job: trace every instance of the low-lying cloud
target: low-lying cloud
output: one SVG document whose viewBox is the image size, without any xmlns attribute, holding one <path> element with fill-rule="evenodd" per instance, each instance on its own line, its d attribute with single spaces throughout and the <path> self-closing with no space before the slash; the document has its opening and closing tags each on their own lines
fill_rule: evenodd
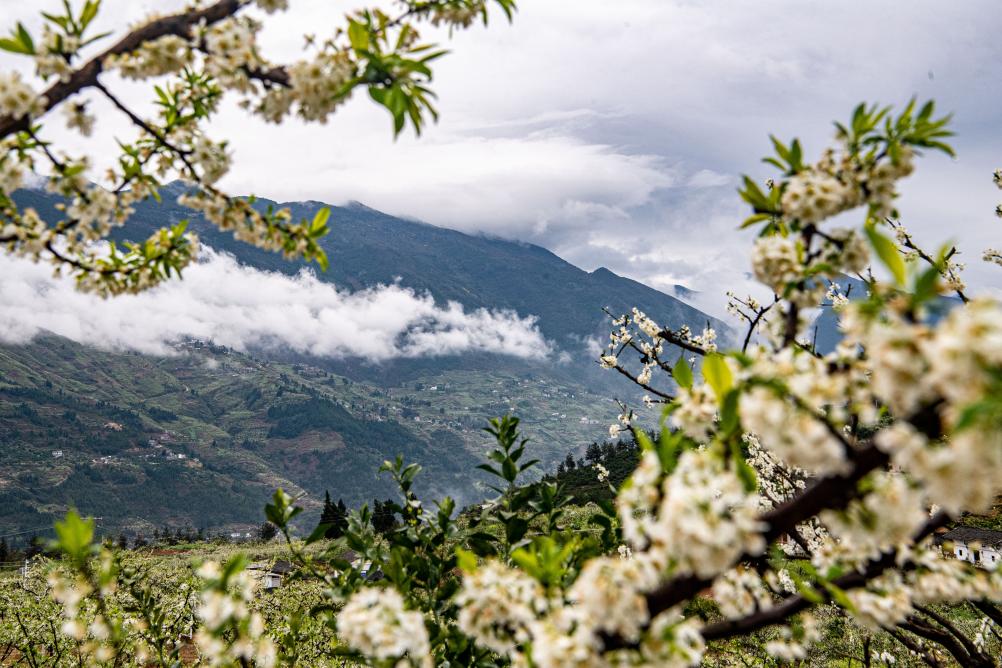
<svg viewBox="0 0 1002 668">
<path fill-rule="evenodd" d="M 231 256 L 205 250 L 202 261 L 186 270 L 182 281 L 174 280 L 148 293 L 105 299 L 77 292 L 70 280 L 54 278 L 48 266 L 0 253 L 0 342 L 25 343 L 45 331 L 100 348 L 163 355 L 173 354 L 175 342 L 192 337 L 237 349 L 279 348 L 322 357 L 360 357 L 377 362 L 395 358 L 486 352 L 525 357 L 544 357 L 552 350 L 537 328 L 535 316 L 522 317 L 512 311 L 466 310 L 458 303 L 436 304 L 432 297 L 394 283 L 349 293 L 305 271 L 293 277 L 242 266 Z"/>
</svg>

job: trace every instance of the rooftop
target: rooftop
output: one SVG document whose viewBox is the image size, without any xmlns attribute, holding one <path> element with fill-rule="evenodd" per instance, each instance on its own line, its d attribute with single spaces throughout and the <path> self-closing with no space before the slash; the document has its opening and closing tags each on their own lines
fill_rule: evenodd
<svg viewBox="0 0 1002 668">
<path fill-rule="evenodd" d="M 984 547 L 1002 548 L 1002 531 L 993 530 L 967 526 L 958 526 L 939 536 L 939 541 L 950 541 L 968 544 L 979 543 Z"/>
</svg>

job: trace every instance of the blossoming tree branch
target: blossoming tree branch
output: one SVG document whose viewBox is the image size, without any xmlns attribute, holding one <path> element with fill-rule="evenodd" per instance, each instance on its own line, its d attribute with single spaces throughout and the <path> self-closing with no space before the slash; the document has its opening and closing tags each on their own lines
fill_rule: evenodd
<svg viewBox="0 0 1002 668">
<path fill-rule="evenodd" d="M 418 27 L 422 22 L 464 29 L 480 18 L 487 23 L 490 4 L 511 18 L 515 0 L 406 0 L 395 3 L 395 13 L 377 9 L 357 11 L 323 37 L 308 37 L 303 59 L 286 65 L 266 61 L 257 47 L 257 36 L 267 23 L 247 14 L 252 7 L 269 14 L 287 9 L 287 0 L 221 0 L 171 16 L 152 17 L 87 59 L 83 56 L 108 41 L 110 34 L 91 34 L 101 1 L 87 0 L 78 10 L 65 1 L 63 14 L 45 13 L 41 34 L 34 35 L 20 22 L 0 44 L 0 48 L 33 59 L 38 81 L 28 81 L 17 72 L 0 74 L 0 140 L 4 145 L 0 170 L 0 244 L 10 252 L 51 263 L 74 276 L 80 288 L 107 295 L 144 290 L 181 271 L 197 255 L 197 239 L 180 224 L 157 231 L 144 242 L 121 247 L 105 243 L 113 227 L 127 224 L 134 203 L 158 196 L 159 185 L 178 178 L 191 187 L 180 202 L 247 243 L 326 265 L 327 259 L 317 240 L 328 232 L 326 209 L 310 221 L 294 222 L 286 209 L 261 212 L 245 199 L 228 196 L 215 185 L 229 170 L 231 155 L 225 140 L 209 137 L 207 127 L 226 95 L 237 96 L 242 108 L 270 123 L 280 123 L 294 113 L 304 121 L 323 124 L 360 87 L 390 112 L 395 135 L 410 125 L 418 134 L 429 117 L 437 118 L 430 87 L 433 62 L 446 52 L 420 39 Z M 91 95 L 104 97 L 137 129 L 134 140 L 120 142 L 121 153 L 103 185 L 89 181 L 90 156 L 66 154 L 45 138 L 44 122 L 60 108 L 69 127 L 89 136 L 96 121 L 88 108 Z M 46 220 L 32 208 L 20 209 L 11 197 L 29 171 L 49 172 L 48 188 L 67 199 L 60 220 Z M 150 82 L 158 116 L 144 119 L 124 104 L 107 77 L 114 73 L 124 79 Z"/>
<path fill-rule="evenodd" d="M 864 634 L 862 663 L 997 666 L 1002 650 L 1002 573 L 944 557 L 932 534 L 967 512 L 984 512 L 1002 491 L 1002 306 L 965 287 L 955 246 L 927 249 L 904 227 L 896 209 L 897 186 L 923 152 L 950 152 L 948 119 L 913 101 L 900 110 L 861 104 L 835 131 L 834 144 L 812 163 L 800 142 L 773 139 L 775 177 L 763 185 L 747 177 L 739 194 L 752 210 L 742 225 L 759 231 L 750 255 L 754 276 L 773 292 L 769 301 L 731 295 L 731 311 L 746 327 L 734 350 L 726 350 L 713 331 L 666 327 L 645 313 L 614 314 L 610 343 L 599 362 L 645 389 L 648 403 L 664 408 L 661 430 L 652 435 L 637 427 L 627 405 L 612 432 L 632 435 L 640 447 L 639 465 L 610 501 L 594 506 L 586 528 L 569 522 L 569 500 L 558 483 L 533 475 L 537 464 L 514 416 L 495 419 L 487 428 L 497 445 L 480 469 L 494 481 L 492 499 L 461 514 L 449 497 L 428 508 L 414 489 L 420 469 L 397 458 L 382 467 L 399 487 L 398 526 L 378 536 L 368 507 L 352 514 L 341 538 L 328 540 L 329 525 L 297 539 L 293 524 L 303 511 L 280 489 L 265 512 L 286 538 L 297 600 L 277 612 L 272 601 L 256 599 L 241 555 L 171 575 L 169 588 L 128 555 L 94 544 L 94 524 L 71 512 L 57 527 L 60 559 L 35 565 L 23 593 L 2 592 L 15 622 L 0 621 L 3 642 L 40 665 L 177 665 L 187 645 L 204 665 L 336 665 L 347 660 L 372 666 L 499 665 L 563 667 L 726 665 L 735 655 L 763 662 L 810 661 L 830 619 Z M 76 69 L 51 55 L 84 46 L 90 3 L 37 46 L 21 28 L 3 45 L 35 56 L 41 74 L 59 79 L 42 100 L 16 76 L 5 79 L 6 189 L 38 158 L 52 162 L 52 186 L 72 200 L 65 220 L 51 225 L 11 208 L 4 232 L 9 249 L 67 265 L 83 286 L 113 293 L 152 285 L 191 258 L 192 244 L 180 231 L 166 231 L 146 246 L 103 254 L 93 247 L 114 219 L 126 219 L 129 198 L 151 195 L 159 178 L 173 169 L 194 186 L 185 203 L 253 243 L 319 259 L 316 239 L 324 221 L 294 225 L 279 213 L 266 215 L 213 189 L 227 162 L 226 148 L 203 137 L 198 128 L 224 91 L 243 95 L 249 110 L 277 121 L 293 111 L 310 120 L 323 120 L 352 88 L 362 85 L 393 113 L 396 132 L 431 113 L 424 86 L 427 52 L 412 41 L 408 18 L 465 24 L 486 9 L 481 2 L 410 2 L 399 19 L 373 11 L 352 16 L 347 31 L 318 49 L 315 59 L 283 68 L 259 60 L 252 46 L 257 26 L 236 14 L 242 4 L 223 2 L 141 27 L 97 62 Z M 107 95 L 96 77 L 108 66 L 142 77 L 181 72 L 162 92 L 163 117 L 126 148 L 113 191 L 99 190 L 82 180 L 83 162 L 54 154 L 33 123 L 71 86 Z M 823 304 L 837 312 L 843 337 L 832 353 L 820 354 L 810 336 L 813 313 Z M 375 582 L 343 556 L 348 548 L 384 578 Z M 846 295 L 841 278 L 861 280 L 866 294 Z M 87 129 L 86 109 L 71 109 L 70 123 Z"/>
</svg>

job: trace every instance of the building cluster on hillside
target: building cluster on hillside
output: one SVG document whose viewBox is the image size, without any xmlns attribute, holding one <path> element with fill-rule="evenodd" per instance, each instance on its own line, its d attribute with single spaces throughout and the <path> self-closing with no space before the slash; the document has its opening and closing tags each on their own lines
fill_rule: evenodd
<svg viewBox="0 0 1002 668">
<path fill-rule="evenodd" d="M 967 526 L 959 526 L 937 536 L 936 541 L 941 547 L 944 553 L 957 559 L 963 560 L 989 570 L 994 570 L 1002 564 L 1002 531 L 993 530 Z"/>
</svg>

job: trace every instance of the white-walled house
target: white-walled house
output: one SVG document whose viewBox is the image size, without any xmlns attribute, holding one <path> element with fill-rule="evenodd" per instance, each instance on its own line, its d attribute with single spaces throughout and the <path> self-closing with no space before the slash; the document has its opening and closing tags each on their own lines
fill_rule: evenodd
<svg viewBox="0 0 1002 668">
<path fill-rule="evenodd" d="M 938 541 L 942 546 L 944 553 L 954 557 L 982 567 L 988 570 L 994 570 L 1002 565 L 1002 531 L 998 531 L 966 526 L 958 526 L 939 536 Z"/>
<path fill-rule="evenodd" d="M 294 569 L 293 564 L 285 560 L 278 560 L 271 564 L 263 563 L 257 563 L 249 565 L 247 570 L 254 574 L 259 581 L 261 588 L 265 591 L 270 591 L 278 588 L 282 586 L 282 579 Z"/>
</svg>

